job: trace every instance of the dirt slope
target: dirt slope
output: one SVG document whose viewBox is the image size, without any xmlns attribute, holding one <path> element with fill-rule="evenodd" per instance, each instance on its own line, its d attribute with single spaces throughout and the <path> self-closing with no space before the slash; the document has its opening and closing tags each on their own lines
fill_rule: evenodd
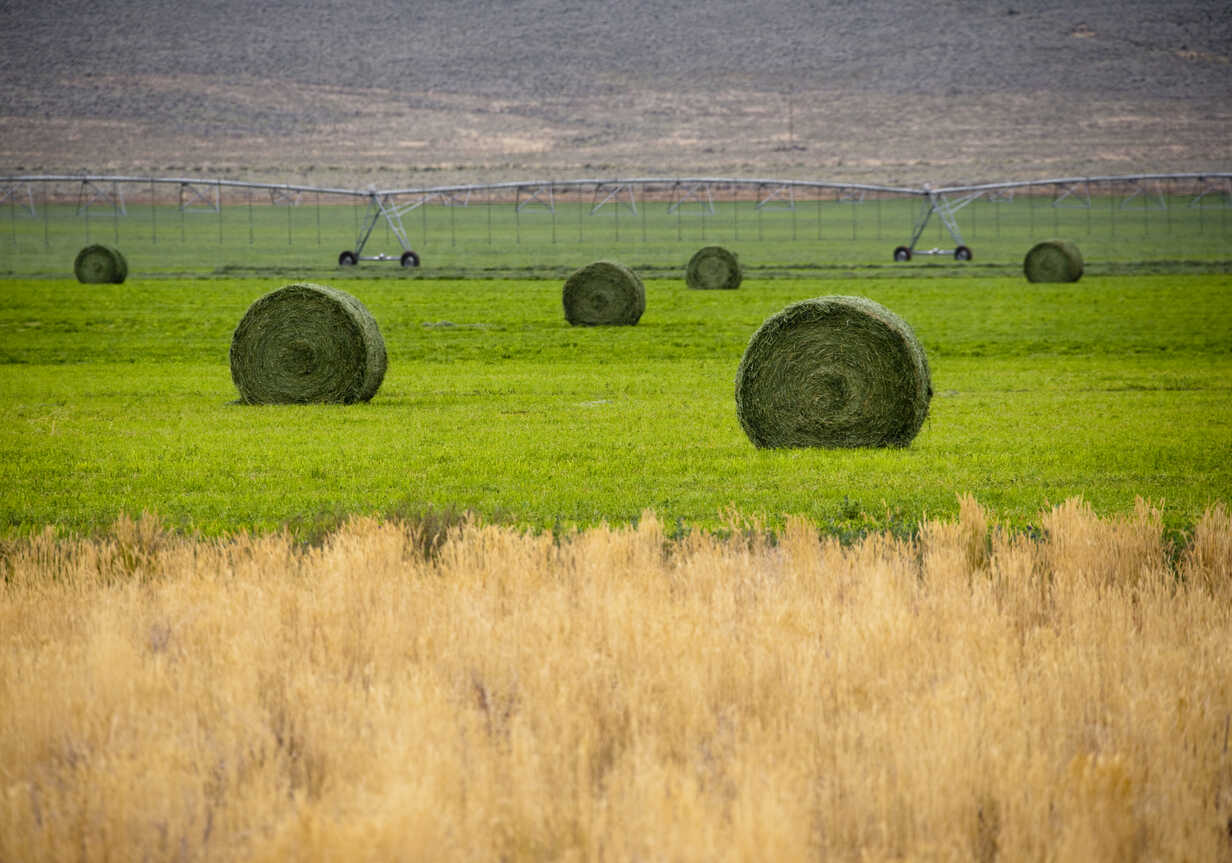
<svg viewBox="0 0 1232 863">
<path fill-rule="evenodd" d="M 1162 4 L 1145 0 L 980 3 L 961 0 L 768 0 L 762 3 L 704 0 L 457 0 L 451 3 L 317 0 L 112 0 L 108 3 L 11 0 L 0 4 L 0 171 L 178 172 L 385 186 L 546 175 L 757 173 L 911 183 L 1147 170 L 1227 169 L 1232 125 L 1232 18 L 1222 0 Z"/>
</svg>

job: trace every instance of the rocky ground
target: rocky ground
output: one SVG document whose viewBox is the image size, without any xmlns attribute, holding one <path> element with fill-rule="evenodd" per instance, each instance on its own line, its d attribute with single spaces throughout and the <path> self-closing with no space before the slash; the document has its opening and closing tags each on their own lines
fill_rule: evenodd
<svg viewBox="0 0 1232 863">
<path fill-rule="evenodd" d="M 629 0 L 618 5 L 587 0 L 460 0 L 445 5 L 371 0 L 216 0 L 187 4 L 165 0 L 9 0 L 0 4 L 0 173 L 76 172 L 219 176 L 328 185 L 396 187 L 550 176 L 761 175 L 911 184 L 1163 170 L 1228 170 L 1232 124 L 1232 20 L 1225 3 L 1208 0 L 1164 4 L 1147 0 L 1081 0 L 1063 5 L 1011 0 L 993 5 L 960 0 L 771 0 L 757 5 L 733 0 Z"/>
</svg>

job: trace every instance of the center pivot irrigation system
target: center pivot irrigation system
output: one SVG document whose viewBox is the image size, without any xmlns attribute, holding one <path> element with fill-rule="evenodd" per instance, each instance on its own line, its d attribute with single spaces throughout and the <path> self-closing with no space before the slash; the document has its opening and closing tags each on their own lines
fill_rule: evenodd
<svg viewBox="0 0 1232 863">
<path fill-rule="evenodd" d="M 518 211 L 534 205 L 554 211 L 556 190 L 593 188 L 592 215 L 610 202 L 637 212 L 637 188 L 661 187 L 669 190 L 667 210 L 670 214 L 686 203 L 696 203 L 714 213 L 713 188 L 718 187 L 755 187 L 757 191 L 756 209 L 794 209 L 796 190 L 833 190 L 851 197 L 846 200 L 862 200 L 868 192 L 904 196 L 923 195 L 925 203 L 909 246 L 899 246 L 894 253 L 894 260 L 908 261 L 934 210 L 940 214 L 956 243 L 953 252 L 957 260 L 971 260 L 971 251 L 963 242 L 952 214 L 968 200 L 956 206 L 944 197 L 945 189 L 937 190 L 849 183 L 738 178 L 649 178 L 609 180 L 589 179 L 501 183 L 367 191 L 368 203 L 366 215 L 357 235 L 355 247 L 340 253 L 338 261 L 341 266 L 353 266 L 362 261 L 399 261 L 403 267 L 418 267 L 421 261 L 419 254 L 411 248 L 402 220 L 403 215 L 434 200 L 453 206 L 466 206 L 473 194 L 512 193 Z M 382 218 L 403 249 L 401 254 L 362 254 Z M 935 248 L 923 254 L 941 254 Z"/>
<path fill-rule="evenodd" d="M 556 212 L 557 195 L 572 191 L 580 199 L 592 193 L 591 216 L 609 204 L 638 213 L 638 207 L 665 202 L 669 215 L 689 204 L 712 216 L 715 212 L 715 191 L 727 190 L 734 196 L 749 189 L 757 211 L 795 210 L 799 199 L 821 198 L 832 192 L 842 202 L 860 203 L 869 198 L 917 198 L 920 202 L 909 241 L 893 250 L 894 261 L 905 262 L 918 255 L 947 255 L 958 261 L 971 261 L 974 254 L 961 235 L 956 214 L 976 200 L 1011 201 L 1016 193 L 1050 197 L 1052 207 L 1091 208 L 1093 187 L 1120 199 L 1120 209 L 1167 209 L 1162 183 L 1169 183 L 1174 198 L 1179 187 L 1191 208 L 1232 209 L 1232 172 L 1206 172 L 1074 177 L 923 188 L 827 181 L 715 177 L 541 180 L 430 187 L 356 190 L 216 179 L 87 175 L 0 176 L 0 204 L 8 204 L 11 219 L 20 211 L 34 217 L 36 204 L 33 186 L 43 184 L 46 204 L 48 186 L 67 183 L 76 186 L 76 211 L 88 219 L 90 207 L 109 207 L 115 216 L 127 215 L 123 190 L 147 187 L 152 201 L 156 186 L 176 186 L 179 211 L 222 212 L 223 188 L 244 190 L 250 203 L 254 193 L 268 193 L 271 204 L 294 207 L 308 194 L 367 200 L 366 213 L 358 222 L 354 245 L 337 256 L 339 266 L 356 266 L 362 261 L 397 261 L 404 267 L 419 267 L 421 256 L 411 246 L 402 216 L 429 203 L 466 207 L 477 197 L 481 203 L 510 202 L 519 213 L 529 207 Z M 952 248 L 917 248 L 934 214 L 953 240 Z M 400 252 L 364 254 L 382 220 L 401 247 Z"/>
<path fill-rule="evenodd" d="M 757 187 L 757 209 L 794 209 L 797 190 L 832 190 L 846 196 L 842 200 L 862 200 L 867 193 L 919 197 L 921 202 L 909 242 L 893 249 L 893 261 L 907 262 L 917 255 L 950 255 L 957 261 L 971 261 L 974 254 L 961 235 L 955 214 L 986 195 L 989 199 L 1012 199 L 1015 190 L 1052 187 L 1054 207 L 1070 199 L 1072 206 L 1090 206 L 1091 184 L 1126 183 L 1133 189 L 1123 204 L 1137 197 L 1149 198 L 1151 182 L 1189 180 L 1198 183 L 1192 206 L 1202 206 L 1203 199 L 1216 195 L 1227 206 L 1232 203 L 1232 173 L 1173 173 L 1059 178 L 933 188 L 929 183 L 921 188 L 819 181 L 734 178 L 639 178 L 620 180 L 581 180 L 518 182 L 367 191 L 369 205 L 354 248 L 339 254 L 339 265 L 350 266 L 362 261 L 399 261 L 403 267 L 419 267 L 421 257 L 411 248 L 401 216 L 436 199 L 448 205 L 466 206 L 475 193 L 514 192 L 515 206 L 520 210 L 531 205 L 554 208 L 554 189 L 593 188 L 592 215 L 609 202 L 622 203 L 636 213 L 637 199 L 634 188 L 669 187 L 668 213 L 691 201 L 714 211 L 713 192 L 714 187 Z M 401 255 L 362 255 L 375 227 L 383 219 L 402 247 Z M 934 214 L 940 220 L 953 241 L 952 248 L 916 248 Z"/>
</svg>

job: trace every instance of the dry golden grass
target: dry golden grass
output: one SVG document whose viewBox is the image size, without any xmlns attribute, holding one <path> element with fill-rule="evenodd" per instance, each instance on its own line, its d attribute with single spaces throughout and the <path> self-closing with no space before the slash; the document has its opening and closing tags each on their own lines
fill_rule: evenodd
<svg viewBox="0 0 1232 863">
<path fill-rule="evenodd" d="M 755 531 L 668 541 L 651 513 L 635 528 L 594 529 L 558 540 L 473 524 L 456 530 L 429 560 L 412 527 L 355 519 L 319 548 L 298 548 L 282 535 L 198 541 L 165 533 L 156 519 L 121 520 L 104 540 L 61 540 L 48 533 L 4 547 L 0 588 L 0 860 L 977 860 L 1231 860 L 1232 772 L 1232 519 L 1221 505 L 1209 511 L 1180 555 L 1170 554 L 1158 513 L 1143 504 L 1130 516 L 1100 520 L 1079 500 L 1044 514 L 1045 539 L 1005 535 L 974 500 L 964 499 L 957 523 L 928 523 L 915 544 L 877 536 L 845 548 L 796 520 L 772 542 Z"/>
</svg>

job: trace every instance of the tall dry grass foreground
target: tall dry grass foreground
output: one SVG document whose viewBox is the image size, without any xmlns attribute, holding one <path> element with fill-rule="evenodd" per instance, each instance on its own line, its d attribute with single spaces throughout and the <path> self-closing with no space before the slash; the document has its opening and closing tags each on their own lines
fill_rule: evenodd
<svg viewBox="0 0 1232 863">
<path fill-rule="evenodd" d="M 318 548 L 298 547 L 281 535 L 201 541 L 164 533 L 155 519 L 121 520 L 104 540 L 56 540 L 51 533 L 5 546 L 0 594 L 0 860 L 644 860 L 1232 860 L 1232 517 L 1213 507 L 1178 554 L 1166 543 L 1158 512 L 1142 504 L 1133 515 L 1100 520 L 1079 500 L 1043 514 L 1044 540 L 1002 534 L 973 500 L 964 499 L 958 522 L 926 524 L 917 543 L 876 536 L 845 547 L 794 521 L 772 541 L 756 534 L 667 540 L 649 512 L 636 528 L 590 530 L 560 539 L 493 527 L 463 526 L 427 557 L 422 536 L 406 525 L 353 520 Z"/>
</svg>

